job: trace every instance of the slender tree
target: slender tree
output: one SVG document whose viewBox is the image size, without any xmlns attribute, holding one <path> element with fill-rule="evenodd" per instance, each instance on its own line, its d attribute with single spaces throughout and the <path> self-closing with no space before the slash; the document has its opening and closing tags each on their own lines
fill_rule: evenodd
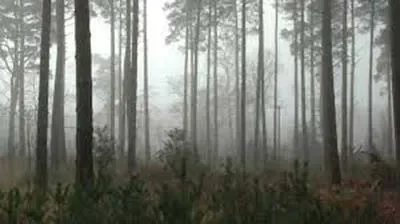
<svg viewBox="0 0 400 224">
<path fill-rule="evenodd" d="M 311 41 L 310 46 L 310 102 L 311 114 L 310 112 L 311 125 L 310 130 L 311 128 L 311 148 L 312 150 L 315 146 L 317 134 L 316 115 L 316 104 L 315 87 L 316 89 L 315 82 L 315 50 L 315 46 L 314 41 Z M 315 25 L 316 27 L 314 15 L 315 17 L 315 10 L 312 6 L 309 11 L 310 35 L 310 39 L 313 40 L 315 39 Z"/>
<path fill-rule="evenodd" d="M 387 67 L 388 70 L 386 76 L 387 76 L 387 80 L 388 98 L 387 96 L 388 104 L 388 115 L 387 113 L 388 119 L 388 135 L 387 139 L 388 143 L 388 147 L 387 151 L 389 158 L 392 158 L 393 154 L 393 115 L 392 96 L 392 90 L 391 71 L 391 65 L 390 54 L 391 52 L 389 50 L 388 55 L 388 60 L 389 64 Z"/>
<path fill-rule="evenodd" d="M 341 145 L 342 159 L 342 163 L 344 171 L 347 171 L 348 167 L 348 143 L 347 139 L 348 135 L 347 132 L 348 128 L 347 123 L 347 87 L 347 59 L 348 61 L 347 38 L 348 34 L 347 29 L 347 16 L 348 4 L 347 0 L 343 0 L 343 13 L 342 36 L 342 116 L 341 139 Z"/>
<path fill-rule="evenodd" d="M 300 28 L 300 48 L 301 78 L 301 103 L 302 131 L 302 138 L 303 158 L 306 161 L 310 160 L 309 159 L 308 136 L 307 125 L 306 110 L 305 79 L 305 1 L 307 0 L 301 0 L 300 3 L 300 15 L 301 19 Z"/>
<path fill-rule="evenodd" d="M 351 61 L 350 82 L 350 94 L 349 98 L 350 102 L 349 101 L 350 106 L 349 111 L 349 136 L 348 145 L 350 146 L 350 150 L 353 146 L 354 138 L 354 94 L 355 81 L 354 83 L 355 77 L 355 65 L 356 67 L 355 58 L 355 4 L 355 0 L 351 0 Z M 349 157 L 348 159 L 350 164 L 352 164 L 353 159 L 352 154 L 353 156 L 352 152 L 349 153 Z"/>
<path fill-rule="evenodd" d="M 184 77 L 184 87 L 183 114 L 183 127 L 185 138 L 186 140 L 188 128 L 188 79 L 189 73 L 188 75 L 189 63 L 189 40 L 190 36 L 189 21 L 189 5 L 188 0 L 186 0 L 185 3 L 185 46 Z"/>
<path fill-rule="evenodd" d="M 21 27 L 20 38 L 21 46 L 19 60 L 19 93 L 20 91 L 19 98 L 19 153 L 21 158 L 24 159 L 26 153 L 25 150 L 25 143 L 26 145 L 25 136 L 25 87 L 25 53 L 24 48 L 25 50 L 25 42 L 24 27 L 25 20 L 24 17 L 24 0 L 19 0 L 20 6 L 19 15 Z"/>
<path fill-rule="evenodd" d="M 372 94 L 373 88 L 373 60 L 374 54 L 373 56 L 374 36 L 374 30 L 375 24 L 374 26 L 375 14 L 375 4 L 374 0 L 369 1 L 371 5 L 370 18 L 370 40 L 369 61 L 369 74 L 368 95 L 368 147 L 371 148 L 373 144 L 373 132 L 372 115 L 373 111 L 372 110 L 373 98 Z"/>
<path fill-rule="evenodd" d="M 145 125 L 145 150 L 146 160 L 148 164 L 150 162 L 151 156 L 150 135 L 150 124 L 149 103 L 149 94 L 148 73 L 148 54 L 147 21 L 147 0 L 143 0 L 143 27 L 144 31 L 143 35 L 144 49 L 144 95 Z"/>
<path fill-rule="evenodd" d="M 118 132 L 119 136 L 118 139 L 119 155 L 118 155 L 120 159 L 124 158 L 124 145 L 125 139 L 124 141 L 125 131 L 125 103 L 123 77 L 123 60 L 122 62 L 123 54 L 123 29 L 124 23 L 122 15 L 123 13 L 122 7 L 123 5 L 123 1 L 121 0 L 119 2 L 120 11 L 119 9 L 119 48 L 118 75 L 118 99 L 119 103 L 118 108 Z"/>
<path fill-rule="evenodd" d="M 294 50 L 293 48 L 294 59 L 294 109 L 294 148 L 298 147 L 299 143 L 299 126 L 298 128 L 299 122 L 299 115 L 298 110 L 299 106 L 298 87 L 298 42 L 297 19 L 298 15 L 297 10 L 297 2 L 294 2 L 293 18 L 294 34 Z M 296 154 L 296 156 L 300 156 L 300 154 L 298 150 Z"/>
<path fill-rule="evenodd" d="M 51 14 L 51 0 L 44 0 L 42 4 L 41 48 L 40 53 L 40 77 L 39 88 L 38 109 L 37 132 L 36 161 L 36 169 L 35 184 L 38 190 L 43 190 L 44 192 L 47 188 L 48 177 L 47 172 L 47 138 L 48 110 L 49 80 L 49 72 L 50 50 L 50 36 Z"/>
<path fill-rule="evenodd" d="M 258 36 L 259 38 L 258 43 L 259 41 L 258 52 L 258 62 L 256 88 L 256 94 L 255 113 L 256 111 L 255 120 L 255 132 L 254 139 L 255 143 L 254 156 L 254 166 L 255 170 L 258 170 L 259 166 L 258 165 L 260 153 L 259 135 L 260 115 L 260 109 L 263 105 L 261 103 L 261 86 L 262 82 L 261 81 L 262 71 L 261 67 L 265 66 L 264 65 L 262 60 L 264 47 L 263 40 L 263 0 L 259 0 L 259 8 L 258 12 L 259 16 L 259 32 Z"/>
<path fill-rule="evenodd" d="M 195 29 L 194 48 L 194 70 L 192 80 L 192 93 L 191 98 L 192 96 L 191 107 L 191 135 L 193 147 L 193 150 L 196 155 L 198 155 L 197 146 L 198 148 L 197 137 L 197 98 L 198 92 L 197 94 L 198 84 L 198 67 L 199 49 L 200 27 L 200 18 L 201 14 L 202 0 L 198 0 L 197 2 L 196 25 Z"/>
<path fill-rule="evenodd" d="M 398 179 L 400 175 L 400 42 L 394 40 L 400 40 L 400 14 L 398 13 L 400 10 L 400 2 L 396 0 L 390 0 L 389 4 L 391 21 L 391 27 L 390 31 L 391 35 L 390 39 L 394 41 L 391 41 L 391 56 L 392 78 L 393 104 L 394 114 L 395 145 L 396 147 L 396 160 Z"/>
<path fill-rule="evenodd" d="M 326 161 L 325 161 L 327 176 L 331 184 L 340 184 L 341 180 L 341 176 L 339 163 L 339 159 L 337 147 L 336 119 L 335 102 L 333 83 L 332 47 L 332 10 L 332 4 L 331 0 L 323 0 L 322 27 L 322 50 L 323 48 L 322 61 L 321 92 L 322 101 L 323 127 L 324 150 Z"/>
<path fill-rule="evenodd" d="M 277 114 L 278 86 L 278 18 L 279 0 L 275 0 L 275 51 L 274 72 L 274 110 L 273 133 L 273 156 L 275 160 L 277 157 Z"/>
<path fill-rule="evenodd" d="M 206 93 L 206 144 L 208 156 L 208 161 L 211 166 L 212 163 L 212 158 L 211 137 L 211 126 L 210 115 L 211 117 L 210 108 L 210 90 L 211 68 L 211 50 L 212 28 L 212 4 L 209 4 L 209 25 L 207 29 L 208 34 L 207 41 L 207 62 Z"/>
<path fill-rule="evenodd" d="M 214 77 L 213 76 L 214 81 L 214 131 L 214 151 L 213 160 L 215 165 L 219 165 L 217 164 L 216 164 L 218 160 L 219 150 L 219 134 L 218 113 L 218 5 L 216 0 L 214 0 L 213 9 L 214 7 L 214 20 L 213 18 L 214 25 L 213 23 L 214 33 L 214 65 L 213 69 Z"/>
<path fill-rule="evenodd" d="M 139 6 L 138 0 L 133 0 L 133 15 L 132 38 L 132 51 L 131 53 L 132 57 L 132 61 L 131 70 L 128 79 L 127 86 L 129 86 L 127 93 L 128 122 L 128 170 L 131 174 L 136 167 L 136 142 L 137 134 L 136 130 L 137 120 L 137 87 L 138 65 L 138 46 L 139 26 L 138 28 L 139 20 Z"/>
<path fill-rule="evenodd" d="M 234 4 L 234 14 L 235 26 L 234 30 L 235 34 L 235 51 L 234 55 L 235 61 L 235 78 L 236 108 L 236 118 L 235 123 L 236 121 L 236 127 L 237 151 L 237 155 L 238 161 L 239 161 L 241 150 L 240 146 L 241 146 L 240 136 L 241 136 L 240 107 L 240 82 L 239 61 L 239 55 L 240 51 L 239 44 L 239 16 L 237 0 L 233 0 Z"/>
<path fill-rule="evenodd" d="M 92 91 L 92 77 L 90 31 L 90 23 L 89 0 L 75 0 L 75 21 L 80 21 L 75 24 L 76 59 L 76 100 L 77 104 L 76 108 L 77 116 L 76 145 L 76 182 L 84 186 L 92 184 L 94 179 L 93 162 L 93 124 Z"/>
<path fill-rule="evenodd" d="M 131 5 L 131 0 L 126 0 L 126 44 L 125 48 L 124 69 L 123 92 L 123 99 L 121 104 L 120 105 L 122 112 L 123 110 L 123 115 L 121 115 L 123 123 L 121 127 L 120 125 L 120 139 L 121 155 L 125 154 L 124 153 L 126 143 L 125 140 L 126 123 L 125 121 L 127 113 L 128 115 L 127 108 L 127 101 L 129 96 L 128 93 L 129 88 L 128 87 L 128 80 L 130 76 L 131 68 L 131 32 L 132 28 L 131 23 L 132 22 L 131 15 L 132 10 Z"/>
<path fill-rule="evenodd" d="M 64 90 L 65 86 L 64 82 L 65 78 L 65 0 L 56 0 L 56 13 L 57 35 L 57 48 L 56 71 L 56 75 L 54 85 L 54 91 L 53 108 L 51 130 L 51 144 L 50 142 L 51 150 L 51 168 L 56 176 L 60 166 L 60 165 L 66 162 L 65 141 L 64 118 Z"/>
<path fill-rule="evenodd" d="M 113 0 L 109 0 L 110 8 L 110 36 L 111 34 L 110 43 L 111 58 L 110 63 L 110 73 L 111 77 L 110 84 L 110 115 L 109 113 L 110 119 L 110 134 L 112 142 L 111 147 L 112 152 L 115 152 L 115 146 L 114 142 L 115 138 L 115 81 L 116 77 L 115 72 L 115 22 L 115 1 Z"/>
<path fill-rule="evenodd" d="M 241 164 L 244 171 L 246 168 L 246 0 L 242 0 L 242 55 L 242 67 L 241 94 L 241 133 L 240 138 L 241 158 Z"/>
</svg>

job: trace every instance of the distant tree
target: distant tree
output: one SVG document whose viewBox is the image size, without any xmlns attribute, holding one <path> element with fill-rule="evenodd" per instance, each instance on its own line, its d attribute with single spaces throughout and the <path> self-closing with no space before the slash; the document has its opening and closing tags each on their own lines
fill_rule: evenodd
<svg viewBox="0 0 400 224">
<path fill-rule="evenodd" d="M 64 109 L 65 81 L 65 15 L 65 0 L 57 0 L 56 3 L 57 43 L 57 48 L 56 71 L 54 86 L 53 112 L 52 115 L 50 147 L 51 147 L 51 168 L 56 176 L 60 166 L 65 165 L 66 161 L 65 131 L 64 122 Z"/>
</svg>

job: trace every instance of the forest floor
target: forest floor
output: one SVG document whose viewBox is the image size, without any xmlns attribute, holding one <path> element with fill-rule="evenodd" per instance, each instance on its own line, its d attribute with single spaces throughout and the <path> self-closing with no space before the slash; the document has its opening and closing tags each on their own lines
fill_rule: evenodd
<svg viewBox="0 0 400 224">
<path fill-rule="evenodd" d="M 313 177 L 306 168 L 297 166 L 287 171 L 267 171 L 260 174 L 245 174 L 228 167 L 217 173 L 189 166 L 185 169 L 170 169 L 157 165 L 145 168 L 141 168 L 136 176 L 129 176 L 122 174 L 98 174 L 95 184 L 89 189 L 83 189 L 77 186 L 66 184 L 72 181 L 73 172 L 68 171 L 63 184 L 52 184 L 51 190 L 45 196 L 37 194 L 24 184 L 29 181 L 16 181 L 18 188 L 9 188 L 0 193 L 0 223 L 95 223 L 99 224 L 118 223 L 169 223 L 173 224 L 204 223 L 250 223 L 328 223 L 393 224 L 400 223 L 400 197 L 396 191 L 382 188 L 380 180 L 355 178 L 344 180 L 340 186 L 328 186 L 321 177 Z"/>
</svg>

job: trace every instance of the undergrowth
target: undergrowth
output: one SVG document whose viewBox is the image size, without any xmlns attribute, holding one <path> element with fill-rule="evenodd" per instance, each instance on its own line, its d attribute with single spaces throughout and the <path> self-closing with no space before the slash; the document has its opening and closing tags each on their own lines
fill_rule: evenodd
<svg viewBox="0 0 400 224">
<path fill-rule="evenodd" d="M 211 172 L 200 162 L 194 163 L 195 159 L 187 149 L 186 143 L 182 141 L 181 132 L 174 130 L 158 156 L 164 167 L 154 168 L 151 172 L 157 174 L 157 178 L 151 177 L 145 170 L 123 182 L 117 184 L 109 167 L 116 166 L 112 159 L 107 158 L 113 153 L 97 144 L 97 177 L 95 183 L 89 188 L 84 189 L 79 186 L 67 184 L 58 184 L 44 195 L 15 188 L 5 192 L 0 192 L 0 223 L 37 223 L 84 224 L 88 223 L 105 224 L 123 223 L 170 224 L 196 224 L 201 223 L 222 224 L 293 223 L 319 223 L 323 224 L 352 223 L 374 224 L 379 223 L 396 223 L 388 218 L 387 207 L 382 208 L 380 199 L 376 197 L 374 185 L 357 186 L 357 184 L 339 186 L 330 188 L 311 185 L 308 163 L 302 164 L 295 160 L 291 170 L 282 173 L 277 181 L 264 174 L 243 173 L 235 168 L 231 159 L 227 159 L 222 172 Z M 99 133 L 99 143 L 106 145 L 101 139 L 108 139 Z M 162 179 L 160 173 L 169 174 L 167 178 Z"/>
</svg>

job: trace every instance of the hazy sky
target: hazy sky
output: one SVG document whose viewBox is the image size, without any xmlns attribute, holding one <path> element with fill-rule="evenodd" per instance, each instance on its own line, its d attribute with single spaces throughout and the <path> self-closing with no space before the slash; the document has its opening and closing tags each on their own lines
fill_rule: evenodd
<svg viewBox="0 0 400 224">
<path fill-rule="evenodd" d="M 157 93 L 151 97 L 151 103 L 163 108 L 169 105 L 174 99 L 169 91 L 166 81 L 170 76 L 182 75 L 183 71 L 183 55 L 177 49 L 177 45 L 165 45 L 165 38 L 168 33 L 168 22 L 166 19 L 166 14 L 162 9 L 164 4 L 168 0 L 148 0 L 148 31 L 149 79 L 152 92 Z M 281 39 L 279 42 L 279 62 L 283 68 L 279 72 L 279 97 L 284 107 L 282 116 L 283 118 L 292 119 L 293 105 L 293 58 L 289 52 L 288 42 Z M 361 37 L 357 37 L 357 42 L 356 51 L 359 52 L 359 58 L 356 70 L 356 86 L 355 88 L 356 100 L 359 104 L 356 109 L 361 107 L 365 108 L 367 101 L 368 69 L 368 45 L 369 39 L 365 36 Z M 110 56 L 109 37 L 109 25 L 98 19 L 92 19 L 91 23 L 92 45 L 92 53 L 96 53 L 106 56 Z M 75 50 L 74 47 L 73 26 L 71 22 L 67 27 L 67 53 L 68 57 L 67 68 L 67 85 L 72 87 L 66 90 L 74 93 L 75 78 L 74 73 L 75 68 L 74 59 Z M 266 1 L 265 12 L 265 47 L 273 52 L 274 50 L 274 8 L 271 7 L 271 1 Z M 375 85 L 374 108 L 381 108 L 386 105 L 386 101 L 378 96 L 378 85 Z M 256 58 L 257 38 L 248 38 L 248 56 L 253 53 Z M 143 54 L 139 52 L 139 93 L 143 87 L 142 70 Z M 280 29 L 285 26 L 292 26 L 286 21 L 280 18 L 279 23 Z M 341 76 L 336 76 L 335 84 L 337 91 L 341 85 Z M 75 107 L 68 107 L 66 113 L 74 113 Z M 95 110 L 99 110 L 102 105 L 95 102 Z M 205 65 L 205 60 L 204 63 L 200 65 L 200 69 L 204 71 Z M 337 95 L 338 103 L 341 98 Z M 55 53 L 51 59 L 55 59 Z M 142 51 L 141 46 L 138 51 Z M 52 62 L 52 67 L 56 64 Z"/>
</svg>

